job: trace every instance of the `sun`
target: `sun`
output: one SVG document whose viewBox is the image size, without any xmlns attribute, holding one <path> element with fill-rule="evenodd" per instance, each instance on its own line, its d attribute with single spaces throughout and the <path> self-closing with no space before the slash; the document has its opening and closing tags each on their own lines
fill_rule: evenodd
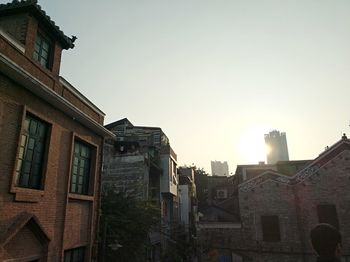
<svg viewBox="0 0 350 262">
<path fill-rule="evenodd" d="M 266 155 L 272 150 L 264 143 L 264 136 L 267 132 L 265 128 L 252 128 L 243 133 L 239 141 L 239 152 L 242 160 L 247 164 L 256 164 L 261 161 L 266 161 Z"/>
</svg>

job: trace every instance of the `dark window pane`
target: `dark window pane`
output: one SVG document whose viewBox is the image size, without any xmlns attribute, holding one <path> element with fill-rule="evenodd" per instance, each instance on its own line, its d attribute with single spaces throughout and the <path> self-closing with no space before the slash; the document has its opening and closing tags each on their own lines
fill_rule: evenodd
<svg viewBox="0 0 350 262">
<path fill-rule="evenodd" d="M 33 57 L 34 59 L 38 61 L 39 61 L 39 54 L 35 51 L 34 50 Z"/>
<path fill-rule="evenodd" d="M 338 229 L 339 229 L 339 223 L 336 209 L 335 205 L 318 205 L 317 209 L 319 221 L 321 223 L 327 223 L 332 225 Z"/>
<path fill-rule="evenodd" d="M 71 258 L 71 253 L 67 251 L 65 252 L 64 261 L 66 262 L 70 262 L 71 261 L 70 256 Z"/>
<path fill-rule="evenodd" d="M 36 132 L 37 126 L 37 122 L 35 121 L 31 121 L 30 124 L 30 134 L 35 134 Z"/>
<path fill-rule="evenodd" d="M 16 168 L 19 173 L 18 186 L 32 188 L 36 189 L 40 189 L 41 185 L 42 166 L 46 136 L 48 125 L 38 119 L 31 116 L 27 114 L 23 130 L 24 134 L 22 134 L 21 139 L 21 147 L 19 151 L 19 154 Z M 23 163 L 21 159 L 24 159 Z"/>
<path fill-rule="evenodd" d="M 34 47 L 33 58 L 39 62 L 44 66 L 48 68 L 49 68 L 49 59 L 51 51 L 51 49 L 49 41 L 47 40 L 39 34 L 38 34 L 36 38 L 35 46 Z"/>
<path fill-rule="evenodd" d="M 88 189 L 90 173 L 90 162 L 91 148 L 85 144 L 75 141 L 74 148 L 74 156 L 72 161 L 73 165 L 71 177 L 71 192 L 75 193 L 84 194 L 88 194 Z"/>
<path fill-rule="evenodd" d="M 29 182 L 29 174 L 27 173 L 22 173 L 21 177 L 20 182 L 22 185 L 27 185 Z"/>
<path fill-rule="evenodd" d="M 64 262 L 84 262 L 85 247 L 81 247 L 79 248 L 72 249 L 70 250 L 66 250 L 65 253 L 64 258 Z"/>
<path fill-rule="evenodd" d="M 22 172 L 29 174 L 30 173 L 31 163 L 32 162 L 26 161 L 25 160 L 24 165 L 22 169 Z"/>
<path fill-rule="evenodd" d="M 49 44 L 47 42 L 43 41 L 42 44 L 43 51 L 44 51 L 48 52 L 49 50 Z"/>
<path fill-rule="evenodd" d="M 29 142 L 28 140 L 27 148 L 31 150 L 34 149 L 35 141 L 36 140 L 32 137 L 29 137 Z"/>
<path fill-rule="evenodd" d="M 34 49 L 37 54 L 39 54 L 40 50 L 40 43 L 36 42 L 35 45 L 35 49 Z"/>
<path fill-rule="evenodd" d="M 277 242 L 281 240 L 280 237 L 280 229 L 278 216 L 261 216 L 261 220 L 263 237 L 263 241 L 270 242 Z"/>
</svg>

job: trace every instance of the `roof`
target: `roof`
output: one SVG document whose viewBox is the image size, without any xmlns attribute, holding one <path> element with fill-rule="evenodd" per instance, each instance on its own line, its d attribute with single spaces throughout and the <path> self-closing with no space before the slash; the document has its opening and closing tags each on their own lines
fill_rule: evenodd
<svg viewBox="0 0 350 262">
<path fill-rule="evenodd" d="M 0 53 L 0 71 L 14 81 L 21 85 L 25 88 L 29 90 L 37 96 L 43 99 L 49 103 L 54 107 L 60 110 L 74 119 L 97 134 L 104 137 L 115 137 L 115 135 L 111 132 L 102 126 L 102 124 L 93 119 L 88 115 L 61 96 L 54 91 L 50 88 L 35 78 L 28 72 Z"/>
<path fill-rule="evenodd" d="M 113 122 L 106 125 L 105 124 L 105 128 L 110 129 L 111 129 L 117 126 L 124 125 L 132 126 L 133 128 L 133 124 L 126 118 L 124 118 Z"/>
<path fill-rule="evenodd" d="M 60 83 L 69 90 L 75 95 L 79 98 L 80 98 L 83 103 L 88 106 L 94 111 L 99 114 L 103 116 L 105 116 L 105 113 L 102 111 L 92 102 L 84 95 L 70 83 L 64 78 L 61 75 L 59 78 Z"/>
<path fill-rule="evenodd" d="M 63 32 L 55 23 L 37 3 L 37 0 L 23 0 L 21 1 L 15 0 L 11 2 L 6 4 L 0 4 L 0 16 L 15 14 L 19 13 L 28 12 L 32 14 L 50 30 L 59 41 L 61 44 L 63 49 L 68 49 L 74 47 L 74 42 L 76 39 L 75 35 L 70 38 L 63 33 Z"/>
<path fill-rule="evenodd" d="M 239 185 L 239 190 L 246 192 L 249 190 L 253 190 L 257 186 L 270 180 L 278 183 L 290 185 L 294 185 L 298 184 L 302 182 L 306 179 L 318 174 L 319 170 L 330 161 L 336 157 L 341 153 L 346 150 L 350 150 L 350 140 L 343 136 L 342 139 L 329 148 L 312 161 L 305 167 L 292 176 L 287 176 L 277 171 L 271 170 L 267 170 L 258 176 L 246 181 Z"/>
<path fill-rule="evenodd" d="M 305 166 L 309 163 L 313 161 L 311 160 L 289 160 L 287 161 L 279 161 L 275 164 L 257 164 L 237 165 L 237 167 L 235 173 L 236 175 L 242 173 L 244 169 L 245 170 L 252 174 L 258 175 L 268 170 L 272 170 L 277 171 L 286 175 L 291 175 L 290 172 L 286 172 L 286 171 L 287 170 L 281 171 L 287 167 L 298 167 L 298 165 L 301 170 L 300 166 Z"/>
</svg>

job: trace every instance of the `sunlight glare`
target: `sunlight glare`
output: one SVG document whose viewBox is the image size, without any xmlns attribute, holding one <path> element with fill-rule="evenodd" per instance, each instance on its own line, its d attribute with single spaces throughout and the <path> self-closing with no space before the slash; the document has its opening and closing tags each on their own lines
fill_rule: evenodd
<svg viewBox="0 0 350 262">
<path fill-rule="evenodd" d="M 264 134 L 268 133 L 268 129 L 264 128 L 259 128 L 255 127 L 248 130 L 241 136 L 239 144 L 239 150 L 241 157 L 245 164 L 258 164 L 259 161 L 266 161 L 266 155 L 272 150 L 265 144 L 264 139 Z"/>
</svg>

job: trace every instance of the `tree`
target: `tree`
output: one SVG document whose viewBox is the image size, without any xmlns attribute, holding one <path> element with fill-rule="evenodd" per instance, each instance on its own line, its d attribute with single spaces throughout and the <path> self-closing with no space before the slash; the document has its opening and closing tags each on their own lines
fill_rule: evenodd
<svg viewBox="0 0 350 262">
<path fill-rule="evenodd" d="M 103 257 L 101 261 L 145 261 L 146 251 L 147 245 L 149 244 L 148 237 L 148 233 L 155 227 L 159 226 L 160 216 L 160 209 L 154 205 L 151 201 L 145 201 L 130 197 L 129 197 L 122 193 L 116 193 L 112 190 L 103 193 L 101 209 L 102 207 L 101 228 L 101 238 L 100 255 Z"/>
<path fill-rule="evenodd" d="M 195 166 L 193 166 L 194 174 L 195 178 L 196 190 L 198 202 L 198 209 L 201 210 L 207 206 L 208 202 L 208 178 L 209 174 L 202 168 L 198 168 Z"/>
</svg>

